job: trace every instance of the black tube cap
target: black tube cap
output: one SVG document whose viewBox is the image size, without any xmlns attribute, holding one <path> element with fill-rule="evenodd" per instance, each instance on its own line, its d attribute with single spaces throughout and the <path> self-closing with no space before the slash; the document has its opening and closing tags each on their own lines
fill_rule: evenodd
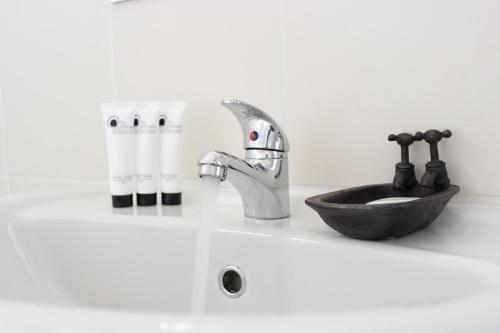
<svg viewBox="0 0 500 333">
<path fill-rule="evenodd" d="M 163 191 L 161 194 L 162 198 L 162 204 L 165 205 L 180 205 L 182 201 L 182 194 L 181 192 L 177 193 L 163 193 Z"/>
<path fill-rule="evenodd" d="M 137 205 L 140 206 L 153 206 L 157 204 L 157 195 L 156 193 L 146 194 L 140 194 L 138 192 L 136 196 L 137 200 Z"/>
<path fill-rule="evenodd" d="M 133 204 L 133 195 L 131 194 L 129 195 L 112 195 L 112 205 L 114 208 L 118 208 L 131 207 Z"/>
</svg>

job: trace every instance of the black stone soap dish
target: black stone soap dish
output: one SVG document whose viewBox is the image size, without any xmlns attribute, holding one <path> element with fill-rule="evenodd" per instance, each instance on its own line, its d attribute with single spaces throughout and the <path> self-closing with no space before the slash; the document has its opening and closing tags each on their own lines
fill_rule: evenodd
<svg viewBox="0 0 500 333">
<path fill-rule="evenodd" d="M 450 131 L 429 130 L 424 134 L 419 132 L 415 136 L 405 133 L 389 136 L 389 141 L 397 141 L 402 151 L 402 161 L 396 165 L 396 175 L 392 183 L 362 186 L 319 195 L 306 199 L 305 203 L 317 212 L 327 225 L 344 235 L 355 239 L 376 240 L 401 237 L 412 233 L 424 228 L 432 223 L 438 217 L 452 197 L 460 191 L 459 186 L 450 184 L 444 162 L 439 160 L 437 149 L 437 144 L 440 140 L 452 136 Z M 431 162 L 427 163 L 425 173 L 420 184 L 416 181 L 413 164 L 409 163 L 408 146 L 415 142 L 423 139 L 431 145 Z M 372 201 L 388 198 L 398 198 L 397 202 L 379 204 Z M 406 198 L 413 200 L 400 200 Z"/>
<path fill-rule="evenodd" d="M 315 210 L 328 226 L 349 237 L 357 239 L 376 240 L 399 237 L 413 233 L 431 224 L 440 214 L 451 198 L 460 191 L 459 186 L 453 185 L 433 193 L 417 185 L 410 191 L 393 190 L 392 184 L 379 184 L 352 188 L 324 194 L 306 199 L 306 204 Z M 369 202 L 390 197 L 417 197 L 420 199 L 404 202 L 381 204 L 365 204 Z"/>
</svg>

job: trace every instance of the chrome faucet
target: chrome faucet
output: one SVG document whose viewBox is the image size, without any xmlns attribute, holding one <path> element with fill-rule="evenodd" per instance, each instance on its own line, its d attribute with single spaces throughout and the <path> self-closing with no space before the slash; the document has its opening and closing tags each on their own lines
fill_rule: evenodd
<svg viewBox="0 0 500 333">
<path fill-rule="evenodd" d="M 224 152 L 212 151 L 203 155 L 198 162 L 200 178 L 207 176 L 219 178 L 222 182 L 227 179 L 236 188 L 240 195 L 243 203 L 245 216 L 258 219 L 276 219 L 285 218 L 290 215 L 289 206 L 288 160 L 289 142 L 283 130 L 270 116 L 253 106 L 238 100 L 223 100 L 222 105 L 229 109 L 236 117 L 240 124 L 243 131 L 244 139 L 245 159 L 241 159 Z"/>
</svg>

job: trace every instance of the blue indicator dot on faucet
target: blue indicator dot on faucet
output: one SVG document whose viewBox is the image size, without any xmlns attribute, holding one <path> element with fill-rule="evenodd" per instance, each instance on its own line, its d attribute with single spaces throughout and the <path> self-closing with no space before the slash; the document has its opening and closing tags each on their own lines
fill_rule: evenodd
<svg viewBox="0 0 500 333">
<path fill-rule="evenodd" d="M 259 135 L 257 131 L 251 131 L 249 137 L 251 141 L 256 141 L 258 139 Z"/>
</svg>

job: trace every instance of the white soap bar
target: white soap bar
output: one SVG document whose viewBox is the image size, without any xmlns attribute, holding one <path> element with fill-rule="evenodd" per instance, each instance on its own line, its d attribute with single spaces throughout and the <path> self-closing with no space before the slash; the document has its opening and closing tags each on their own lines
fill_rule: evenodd
<svg viewBox="0 0 500 333">
<path fill-rule="evenodd" d="M 366 203 L 368 205 L 374 205 L 389 204 L 396 203 L 407 202 L 417 200 L 421 198 L 415 197 L 388 197 L 390 198 L 385 198 L 376 200 Z"/>
</svg>

